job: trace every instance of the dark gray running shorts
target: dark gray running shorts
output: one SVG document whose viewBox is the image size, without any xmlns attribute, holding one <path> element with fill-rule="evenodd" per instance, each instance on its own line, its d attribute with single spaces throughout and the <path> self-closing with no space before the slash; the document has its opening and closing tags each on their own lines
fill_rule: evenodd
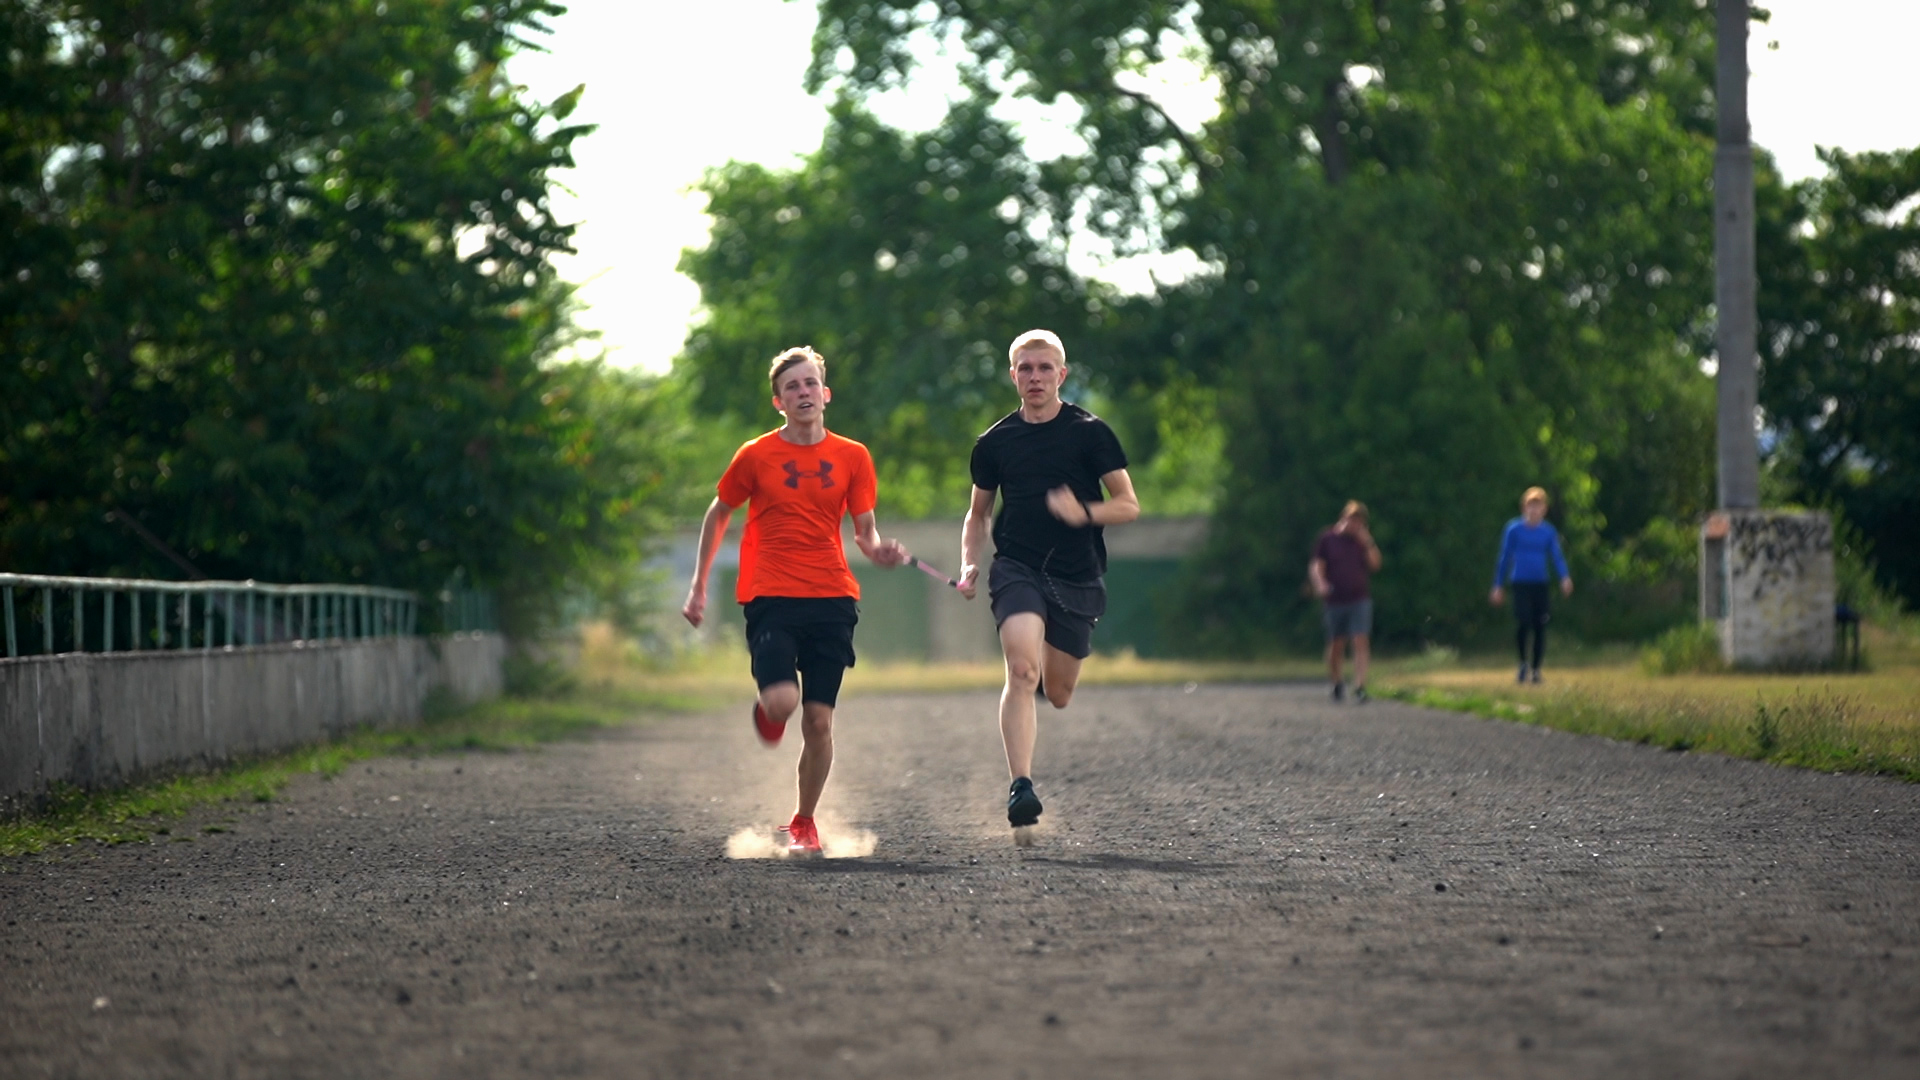
<svg viewBox="0 0 1920 1080">
<path fill-rule="evenodd" d="M 1016 613 L 1035 613 L 1045 619 L 1045 642 L 1054 648 L 1078 659 L 1090 656 L 1092 632 L 1106 606 L 1106 592 L 1103 581 L 1079 582 L 1053 578 L 1012 558 L 996 557 L 989 568 L 988 584 L 992 610 L 997 626 Z"/>
<path fill-rule="evenodd" d="M 1372 603 L 1370 598 L 1343 604 L 1325 604 L 1323 615 L 1326 634 L 1329 639 L 1371 634 Z"/>
</svg>

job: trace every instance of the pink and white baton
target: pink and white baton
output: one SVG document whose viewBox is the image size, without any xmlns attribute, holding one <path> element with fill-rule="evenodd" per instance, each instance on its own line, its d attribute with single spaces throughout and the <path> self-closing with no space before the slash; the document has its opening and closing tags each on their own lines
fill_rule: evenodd
<svg viewBox="0 0 1920 1080">
<path fill-rule="evenodd" d="M 948 586 L 958 589 L 959 587 L 957 580 L 948 576 L 942 571 L 920 560 L 916 557 L 910 556 L 907 563 Z"/>
</svg>

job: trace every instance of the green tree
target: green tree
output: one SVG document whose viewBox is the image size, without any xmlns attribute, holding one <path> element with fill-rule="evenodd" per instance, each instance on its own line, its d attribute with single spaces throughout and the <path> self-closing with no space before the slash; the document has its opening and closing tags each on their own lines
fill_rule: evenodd
<svg viewBox="0 0 1920 1080">
<path fill-rule="evenodd" d="M 1221 175 L 1194 200 L 1188 237 L 1228 265 L 1218 297 L 1236 309 L 1233 375 L 1245 383 L 1227 452 L 1232 466 L 1206 588 L 1190 611 L 1226 641 L 1270 625 L 1302 642 L 1312 633 L 1299 572 L 1312 536 L 1348 496 L 1373 503 L 1390 560 L 1377 583 L 1384 637 L 1462 641 L 1484 625 L 1492 539 L 1526 484 L 1546 484 L 1590 584 L 1672 568 L 1622 556 L 1635 547 L 1672 553 L 1672 522 L 1703 506 L 1710 397 L 1686 342 L 1704 304 L 1710 145 L 1698 127 L 1705 38 L 1667 5 L 1615 5 L 1606 21 L 1525 4 L 1374 5 L 1357 16 L 1351 5 L 1298 3 L 1265 13 L 1230 4 L 1201 14 L 1229 106 L 1209 134 L 1220 141 Z"/>
<path fill-rule="evenodd" d="M 1920 600 L 1920 446 L 1920 208 L 1920 149 L 1894 153 L 1823 153 L 1828 174 L 1787 187 L 1767 173 L 1758 191 L 1762 363 L 1761 402 L 1776 441 L 1769 464 L 1795 498 L 1839 510 L 1868 541 L 1882 576 L 1911 606 Z"/>
<path fill-rule="evenodd" d="M 569 295 L 548 264 L 572 233 L 548 209 L 548 180 L 586 128 L 565 124 L 579 90 L 546 107 L 526 101 L 500 67 L 561 7 L 538 0 L 449 5 L 427 0 L 219 0 L 184 6 L 105 0 L 35 0 L 5 7 L 6 80 L 0 87 L 0 229 L 6 230 L 0 299 L 0 564 L 22 571 L 179 575 L 174 555 L 208 575 L 283 580 L 357 580 L 435 590 L 457 570 L 478 586 L 503 589 L 524 621 L 587 559 L 633 551 L 646 484 L 637 478 L 654 452 L 606 422 L 643 419 L 648 405 L 606 372 L 557 368 L 548 361 L 569 332 Z"/>
</svg>

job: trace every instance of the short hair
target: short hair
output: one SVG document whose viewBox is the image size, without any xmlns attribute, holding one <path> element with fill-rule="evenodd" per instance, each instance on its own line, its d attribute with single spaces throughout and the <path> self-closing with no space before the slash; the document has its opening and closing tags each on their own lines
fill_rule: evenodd
<svg viewBox="0 0 1920 1080">
<path fill-rule="evenodd" d="M 799 363 L 810 361 L 817 364 L 823 384 L 826 376 L 826 363 L 823 357 L 808 346 L 804 345 L 790 348 L 773 357 L 769 369 L 769 380 L 775 394 L 778 395 L 778 378 L 789 368 Z"/>
<path fill-rule="evenodd" d="M 1063 364 L 1066 359 L 1065 347 L 1060 338 L 1053 332 L 1042 329 L 1032 329 L 1021 334 L 1015 338 L 1009 347 L 1008 353 L 1010 365 L 1016 362 L 1017 355 L 1027 349 L 1042 346 L 1051 347 L 1059 356 Z"/>
<path fill-rule="evenodd" d="M 1528 503 L 1536 499 L 1545 504 L 1549 503 L 1548 494 L 1544 488 L 1537 486 L 1533 486 L 1524 491 L 1521 502 L 1523 508 Z"/>
<path fill-rule="evenodd" d="M 1353 517 L 1365 523 L 1369 520 L 1367 506 L 1358 500 L 1350 500 L 1344 506 L 1341 517 Z"/>
</svg>

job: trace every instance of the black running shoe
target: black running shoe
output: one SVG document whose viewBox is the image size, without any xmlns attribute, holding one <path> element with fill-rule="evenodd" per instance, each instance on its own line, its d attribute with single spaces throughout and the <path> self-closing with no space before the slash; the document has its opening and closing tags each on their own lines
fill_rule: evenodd
<svg viewBox="0 0 1920 1080">
<path fill-rule="evenodd" d="M 1337 703 L 1342 701 L 1344 697 L 1344 684 L 1337 682 L 1332 685 L 1331 692 L 1331 700 Z"/>
<path fill-rule="evenodd" d="M 1042 804 L 1034 791 L 1032 781 L 1024 776 L 1012 781 L 1008 801 L 1008 819 L 1011 825 L 1017 828 L 1035 825 L 1042 811 Z"/>
</svg>

